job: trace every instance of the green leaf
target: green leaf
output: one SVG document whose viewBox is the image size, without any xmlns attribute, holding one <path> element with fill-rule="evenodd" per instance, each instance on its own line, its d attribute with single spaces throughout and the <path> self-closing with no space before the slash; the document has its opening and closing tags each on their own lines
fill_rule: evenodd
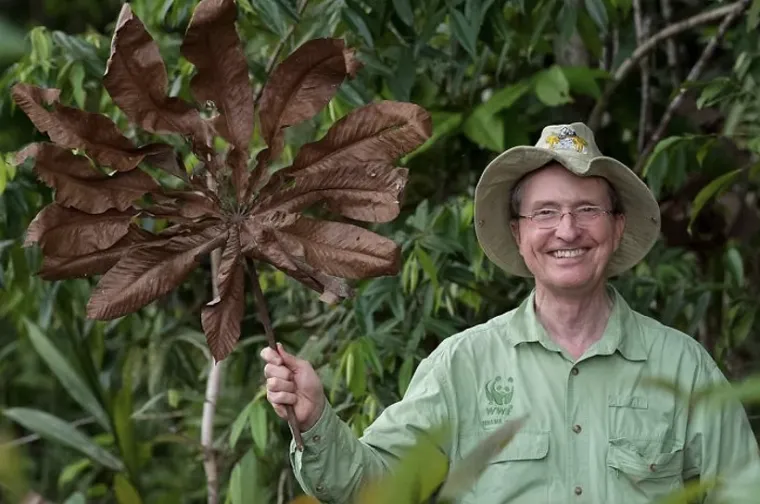
<svg viewBox="0 0 760 504">
<path fill-rule="evenodd" d="M 251 435 L 254 442 L 262 454 L 266 452 L 268 437 L 268 432 L 267 415 L 265 407 L 262 401 L 258 400 L 252 404 L 249 413 L 249 423 L 251 431 Z"/>
<path fill-rule="evenodd" d="M 231 427 L 230 437 L 229 441 L 230 445 L 230 448 L 234 448 L 236 445 L 245 427 L 248 423 L 250 411 L 254 402 L 252 400 L 238 415 Z"/>
<path fill-rule="evenodd" d="M 403 397 L 410 383 L 413 372 L 414 358 L 412 355 L 408 355 L 404 360 L 399 370 L 398 381 L 398 387 L 399 395 Z"/>
<path fill-rule="evenodd" d="M 665 154 L 667 150 L 684 140 L 684 138 L 679 136 L 672 136 L 659 141 L 650 155 L 642 170 L 642 178 L 648 178 L 651 167 L 657 158 L 661 156 L 667 157 Z M 664 177 L 664 173 L 657 175 Z"/>
<path fill-rule="evenodd" d="M 4 410 L 3 414 L 7 417 L 23 426 L 27 429 L 37 433 L 42 437 L 61 444 L 77 451 L 89 457 L 94 461 L 112 470 L 121 471 L 125 468 L 121 460 L 108 451 L 95 443 L 73 426 L 59 418 L 42 411 L 25 408 L 12 408 Z"/>
<path fill-rule="evenodd" d="M 552 107 L 572 102 L 569 92 L 569 84 L 567 79 L 561 68 L 553 64 L 550 68 L 540 72 L 536 75 L 535 84 L 535 92 L 538 99 L 548 106 Z"/>
<path fill-rule="evenodd" d="M 70 464 L 66 465 L 60 473 L 58 479 L 58 487 L 62 489 L 76 478 L 83 471 L 91 466 L 91 460 L 84 458 Z"/>
<path fill-rule="evenodd" d="M 514 437 L 522 427 L 526 418 L 522 416 L 512 420 L 508 420 L 471 450 L 449 475 L 443 485 L 438 497 L 445 500 L 453 500 L 462 498 L 476 482 L 494 456 L 512 441 Z"/>
<path fill-rule="evenodd" d="M 366 364 L 360 348 L 357 344 L 353 343 L 349 346 L 346 364 L 346 382 L 354 397 L 359 398 L 363 396 L 366 392 Z"/>
<path fill-rule="evenodd" d="M 465 136 L 479 146 L 499 153 L 504 150 L 504 124 L 502 119 L 496 115 L 490 113 L 485 109 L 477 109 L 468 118 L 463 126 L 463 132 Z"/>
<path fill-rule="evenodd" d="M 690 219 L 687 229 L 690 234 L 692 226 L 697 217 L 707 202 L 712 198 L 720 194 L 728 187 L 729 187 L 742 171 L 740 167 L 713 180 L 703 188 L 699 192 L 692 203 Z"/>
<path fill-rule="evenodd" d="M 433 111 L 430 113 L 433 124 L 433 129 L 432 134 L 425 143 L 404 158 L 404 163 L 408 162 L 409 160 L 427 150 L 438 142 L 439 140 L 455 130 L 461 123 L 463 118 L 461 113 L 454 113 Z"/>
<path fill-rule="evenodd" d="M 263 483 L 261 475 L 263 468 L 259 468 L 259 462 L 253 450 L 248 450 L 241 460 L 234 467 L 230 479 L 229 493 L 232 504 L 246 504 L 271 502 L 271 492 Z"/>
<path fill-rule="evenodd" d="M 410 101 L 411 92 L 415 82 L 416 74 L 416 66 L 413 53 L 410 48 L 399 51 L 399 59 L 396 65 L 396 70 L 394 74 L 388 81 L 388 86 L 393 94 L 395 99 L 401 101 Z"/>
<path fill-rule="evenodd" d="M 366 23 L 363 18 L 349 7 L 346 6 L 342 11 L 342 18 L 347 25 L 356 33 L 362 37 L 369 48 L 374 48 L 374 41 L 371 33 Z"/>
<path fill-rule="evenodd" d="M 423 248 L 419 246 L 415 246 L 415 253 L 423 270 L 432 283 L 434 288 L 437 290 L 439 287 L 437 272 L 435 265 L 432 259 L 429 255 Z"/>
<path fill-rule="evenodd" d="M 738 347 L 744 344 L 752 329 L 757 310 L 756 308 L 745 310 L 738 322 L 732 330 L 731 338 L 732 344 Z"/>
<path fill-rule="evenodd" d="M 414 15 L 410 0 L 393 0 L 393 4 L 396 12 L 405 24 L 413 27 L 414 21 Z"/>
<path fill-rule="evenodd" d="M 576 2 L 564 2 L 558 14 L 557 23 L 560 28 L 559 32 L 560 40 L 564 43 L 568 42 L 576 30 L 578 19 L 578 7 Z"/>
<path fill-rule="evenodd" d="M 66 359 L 42 332 L 37 325 L 25 318 L 24 320 L 30 342 L 36 351 L 48 366 L 66 391 L 82 408 L 93 416 L 101 427 L 110 432 L 110 422 L 108 416 L 100 403 L 81 377 L 75 371 Z"/>
<path fill-rule="evenodd" d="M 744 271 L 743 260 L 740 252 L 734 247 L 729 247 L 726 252 L 724 258 L 724 263 L 728 272 L 730 273 L 736 286 L 741 287 L 744 285 Z"/>
<path fill-rule="evenodd" d="M 25 51 L 24 32 L 14 25 L 0 17 L 0 66 L 5 66 L 15 61 L 23 56 Z"/>
<path fill-rule="evenodd" d="M 264 25 L 271 28 L 279 36 L 284 38 L 288 30 L 288 23 L 283 12 L 278 7 L 277 3 L 270 0 L 251 0 L 251 5 L 264 22 L 265 21 Z"/>
<path fill-rule="evenodd" d="M 62 504 L 87 504 L 86 497 L 82 492 L 76 492 L 68 497 Z"/>
<path fill-rule="evenodd" d="M 451 30 L 456 39 L 472 58 L 473 59 L 477 58 L 476 44 L 477 40 L 477 33 L 473 27 L 459 10 L 454 8 L 450 9 L 451 21 Z"/>
<path fill-rule="evenodd" d="M 580 94 L 584 94 L 593 98 L 598 99 L 601 95 L 601 89 L 597 83 L 596 78 L 607 76 L 606 73 L 602 71 L 583 66 L 575 66 L 573 67 L 563 67 L 561 68 L 569 84 L 570 90 Z"/>
<path fill-rule="evenodd" d="M 760 23 L 760 0 L 754 0 L 749 9 L 747 17 L 747 31 L 750 32 L 754 31 Z"/>
<path fill-rule="evenodd" d="M 603 0 L 585 0 L 585 6 L 587 11 L 598 27 L 604 32 L 608 25 L 608 17 L 606 7 Z"/>
<path fill-rule="evenodd" d="M 142 501 L 136 489 L 125 476 L 121 474 L 117 474 L 114 478 L 114 490 L 118 504 L 142 504 Z"/>
<path fill-rule="evenodd" d="M 70 71 L 69 78 L 72 88 L 72 92 L 76 103 L 79 107 L 84 109 L 85 107 L 86 94 L 84 88 L 85 69 L 81 62 L 78 61 L 73 63 Z"/>
<path fill-rule="evenodd" d="M 131 417 L 133 409 L 132 406 L 132 395 L 130 383 L 126 382 L 115 396 L 113 404 L 113 419 L 116 439 L 121 455 L 121 457 L 131 474 L 136 474 L 138 467 L 138 455 L 137 450 L 138 446 L 134 437 L 134 425 Z"/>
</svg>

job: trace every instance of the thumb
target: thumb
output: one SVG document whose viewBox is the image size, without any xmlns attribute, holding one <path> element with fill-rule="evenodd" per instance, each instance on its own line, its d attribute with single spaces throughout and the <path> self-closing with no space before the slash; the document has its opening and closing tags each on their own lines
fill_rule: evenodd
<svg viewBox="0 0 760 504">
<path fill-rule="evenodd" d="M 282 359 L 284 365 L 291 369 L 298 367 L 298 359 L 286 351 L 281 343 L 277 343 L 277 348 L 278 352 Z"/>
</svg>

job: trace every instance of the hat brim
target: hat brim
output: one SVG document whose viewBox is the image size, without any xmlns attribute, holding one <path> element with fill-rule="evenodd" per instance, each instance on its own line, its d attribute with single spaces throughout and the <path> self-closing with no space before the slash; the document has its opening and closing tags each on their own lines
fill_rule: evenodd
<svg viewBox="0 0 760 504">
<path fill-rule="evenodd" d="M 534 146 L 518 146 L 505 151 L 489 163 L 478 182 L 475 193 L 474 215 L 476 234 L 482 248 L 489 259 L 509 274 L 524 277 L 533 276 L 524 262 L 510 228 L 511 218 L 509 204 L 510 194 L 515 183 L 527 174 L 540 168 L 551 161 L 556 161 L 575 174 L 581 176 L 599 176 L 607 179 L 618 192 L 626 217 L 625 230 L 619 247 L 610 259 L 606 272 L 608 277 L 615 276 L 629 269 L 643 259 L 657 240 L 660 230 L 660 212 L 658 203 L 643 181 L 628 167 L 614 158 L 603 156 L 590 158 L 578 155 L 571 151 L 559 152 Z"/>
</svg>

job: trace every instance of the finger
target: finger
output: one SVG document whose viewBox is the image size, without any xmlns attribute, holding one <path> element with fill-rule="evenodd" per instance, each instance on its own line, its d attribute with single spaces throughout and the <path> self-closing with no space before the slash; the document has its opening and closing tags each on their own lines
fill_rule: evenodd
<svg viewBox="0 0 760 504">
<path fill-rule="evenodd" d="M 265 347 L 260 351 L 260 356 L 265 362 L 277 365 L 282 365 L 282 359 L 278 353 L 273 349 L 269 347 Z"/>
<path fill-rule="evenodd" d="M 273 392 L 290 392 L 294 393 L 296 390 L 296 386 L 294 382 L 275 377 L 267 378 L 267 390 Z"/>
<path fill-rule="evenodd" d="M 297 398 L 296 394 L 289 392 L 275 392 L 267 391 L 267 397 L 268 401 L 274 405 L 292 405 L 296 403 Z"/>
<path fill-rule="evenodd" d="M 287 419 L 288 417 L 287 411 L 285 407 L 274 403 L 273 408 L 275 412 L 279 417 L 283 419 Z"/>
<path fill-rule="evenodd" d="M 281 365 L 274 365 L 270 363 L 264 366 L 264 374 L 266 378 L 278 378 L 284 380 L 290 380 L 292 377 L 292 372 L 287 368 Z"/>
<path fill-rule="evenodd" d="M 277 343 L 277 347 L 279 355 L 282 359 L 284 365 L 292 369 L 299 365 L 299 359 L 294 356 L 286 351 L 281 343 Z"/>
</svg>

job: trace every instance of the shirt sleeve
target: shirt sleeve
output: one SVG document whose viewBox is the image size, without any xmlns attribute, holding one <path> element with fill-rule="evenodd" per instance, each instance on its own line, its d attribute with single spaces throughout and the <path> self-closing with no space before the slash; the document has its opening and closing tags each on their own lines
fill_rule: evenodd
<svg viewBox="0 0 760 504">
<path fill-rule="evenodd" d="M 699 477 L 701 481 L 710 483 L 719 482 L 718 486 L 708 492 L 703 501 L 704 504 L 715 504 L 719 502 L 744 503 L 755 502 L 757 494 L 760 490 L 760 451 L 742 402 L 732 397 L 720 396 L 718 391 L 717 400 L 709 399 L 699 401 L 694 405 L 687 431 L 685 454 L 684 478 Z M 730 386 L 729 382 L 714 362 L 710 359 L 704 365 L 697 378 L 697 391 L 712 386 Z"/>
<path fill-rule="evenodd" d="M 358 439 L 349 426 L 341 420 L 328 401 L 316 425 L 302 434 L 304 445 L 303 452 L 297 449 L 293 440 L 290 445 L 290 459 L 296 479 L 306 493 L 315 497 L 325 504 L 341 504 L 351 502 L 362 485 L 371 479 L 382 476 L 387 472 L 390 466 L 415 444 L 416 438 L 420 433 L 439 426 L 456 417 L 452 406 L 454 398 L 453 390 L 447 378 L 448 373 L 442 368 L 445 364 L 440 346 L 431 355 L 421 361 L 413 376 L 402 400 L 387 407 Z M 451 446 L 438 446 L 450 458 Z"/>
</svg>

